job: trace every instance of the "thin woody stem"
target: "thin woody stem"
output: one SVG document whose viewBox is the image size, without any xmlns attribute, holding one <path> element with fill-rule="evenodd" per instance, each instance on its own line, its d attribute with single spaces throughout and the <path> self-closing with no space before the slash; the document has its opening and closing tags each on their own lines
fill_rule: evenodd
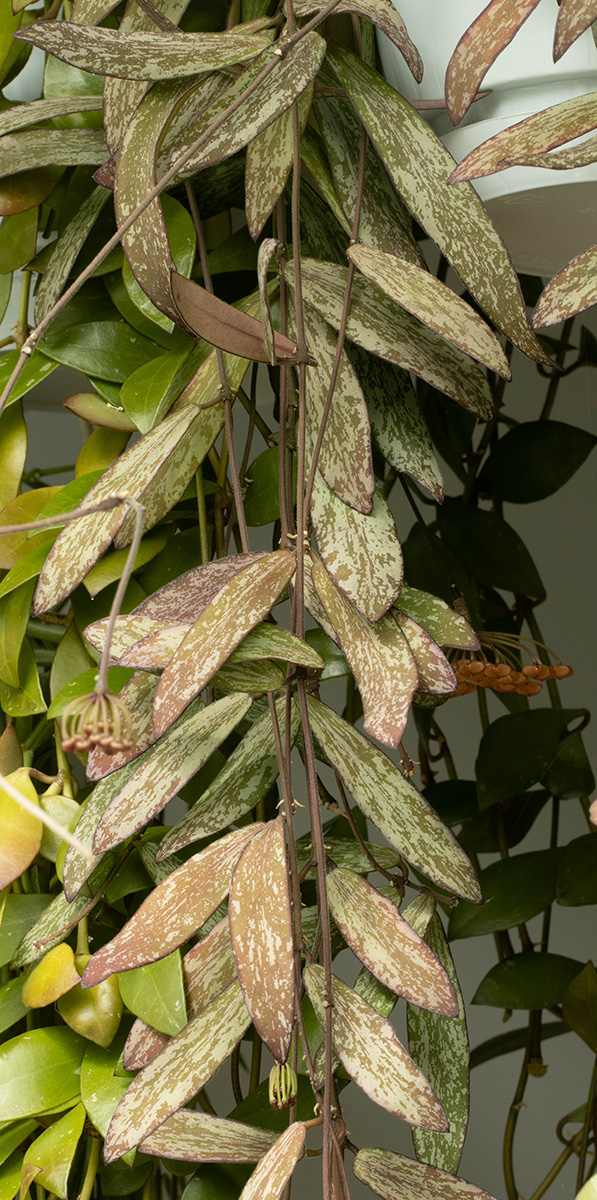
<svg viewBox="0 0 597 1200">
<path fill-rule="evenodd" d="M 136 500 L 127 495 L 120 497 L 133 511 L 135 515 L 135 529 L 124 569 L 117 588 L 110 610 L 104 646 L 99 664 L 97 682 L 94 690 L 99 693 L 107 691 L 107 677 L 111 643 L 115 625 L 134 567 L 143 534 L 144 519 L 146 514 L 146 509 Z"/>
</svg>

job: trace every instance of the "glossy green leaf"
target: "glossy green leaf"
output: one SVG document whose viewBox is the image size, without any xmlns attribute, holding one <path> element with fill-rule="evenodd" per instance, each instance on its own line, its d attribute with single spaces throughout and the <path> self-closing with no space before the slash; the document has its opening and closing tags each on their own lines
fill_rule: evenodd
<svg viewBox="0 0 597 1200">
<path fill-rule="evenodd" d="M 24 1004 L 29 1008 L 40 1008 L 54 1002 L 79 982 L 79 974 L 76 967 L 74 952 L 70 946 L 63 943 L 49 951 L 35 966 L 27 976 L 23 984 L 21 996 Z"/>
<path fill-rule="evenodd" d="M 478 583 L 530 596 L 537 599 L 544 599 L 545 589 L 529 552 L 514 528 L 495 513 L 468 505 L 459 500 L 447 497 L 438 512 L 438 520 L 442 538 L 458 557 L 463 566 Z"/>
<path fill-rule="evenodd" d="M 279 498 L 279 476 L 278 451 L 277 447 L 270 447 L 258 455 L 247 468 L 246 480 L 248 484 L 244 501 L 245 518 L 248 525 L 252 527 L 265 525 L 278 519 L 280 515 Z M 293 469 L 293 482 L 296 495 L 296 471 Z"/>
<path fill-rule="evenodd" d="M 16 1148 L 20 1146 L 25 1139 L 38 1128 L 37 1123 L 30 1119 L 24 1119 L 7 1123 L 3 1123 L 3 1127 L 0 1131 L 0 1164 L 3 1164 Z"/>
<path fill-rule="evenodd" d="M 506 715 L 492 722 L 482 737 L 475 766 L 479 804 L 482 809 L 526 790 L 542 778 L 557 754 L 562 736 L 568 724 L 582 714 L 582 710 L 561 710 L 539 709 L 532 711 Z"/>
<path fill-rule="evenodd" d="M 462 901 L 451 911 L 448 931 L 450 939 L 476 936 L 514 927 L 530 919 L 550 906 L 556 896 L 556 883 L 562 852 L 558 849 L 548 849 L 519 854 L 494 863 L 480 872 L 479 879 L 485 902 L 479 907 Z"/>
<path fill-rule="evenodd" d="M 524 1049 L 527 1043 L 528 1031 L 527 1026 L 523 1027 L 487 1040 L 474 1048 L 471 1052 L 470 1059 L 470 1069 L 480 1065 L 502 1055 Z M 542 1027 L 541 1031 L 542 1041 L 557 1037 L 570 1032 L 570 1027 L 559 1018 L 557 1021 L 542 1021 Z"/>
<path fill-rule="evenodd" d="M 524 422 L 510 430 L 495 443 L 479 477 L 479 485 L 482 491 L 503 500 L 516 503 L 528 503 L 540 500 L 552 494 L 567 482 L 582 465 L 597 441 L 594 435 L 576 427 L 557 421 Z"/>
<path fill-rule="evenodd" d="M 550 798 L 550 793 L 545 789 L 539 789 L 513 796 L 497 805 L 493 805 L 480 813 L 476 812 L 477 806 L 476 786 L 473 785 L 474 810 L 466 814 L 465 823 L 459 835 L 459 841 L 467 851 L 498 853 L 501 844 L 511 848 L 519 844 L 528 833 L 540 813 Z M 430 791 L 436 791 L 443 785 L 437 785 Z M 435 799 L 431 794 L 430 799 L 433 804 Z"/>
<path fill-rule="evenodd" d="M 18 690 L 20 685 L 19 670 L 19 659 L 21 648 L 26 631 L 32 597 L 35 585 L 33 579 L 21 584 L 0 599 L 0 679 Z"/>
<path fill-rule="evenodd" d="M 575 978 L 569 986 L 563 998 L 562 1007 L 565 1021 L 589 1046 L 593 1052 L 597 1054 L 597 973 L 591 961 L 585 967 Z"/>
<path fill-rule="evenodd" d="M 0 703 L 2 710 L 6 715 L 15 717 L 39 714 L 46 711 L 46 703 L 41 688 L 37 665 L 29 640 L 25 640 L 22 645 L 18 663 L 19 687 L 14 687 L 0 680 Z"/>
<path fill-rule="evenodd" d="M 595 779 L 580 732 L 572 733 L 561 742 L 556 755 L 543 781 L 553 795 L 564 799 L 591 795 L 595 786 Z"/>
<path fill-rule="evenodd" d="M 35 1029 L 14 1038 L 0 1046 L 0 1120 L 7 1121 L 40 1113 L 46 1110 L 56 1110 L 69 1101 L 76 1102 L 80 1090 L 79 1070 L 85 1049 L 85 1042 L 68 1028 Z"/>
<path fill-rule="evenodd" d="M 169 1035 L 176 1035 L 186 1023 L 186 1004 L 180 951 L 176 950 L 165 958 L 132 971 L 124 972 L 120 977 L 120 988 L 123 999 L 130 1011 L 156 1029 Z"/>
<path fill-rule="evenodd" d="M 121 322 L 104 322 L 83 324 L 66 330 L 50 331 L 43 340 L 43 353 L 60 363 L 99 377 L 122 383 L 130 373 L 156 356 L 157 349 L 156 345 Z"/>
<path fill-rule="evenodd" d="M 16 1151 L 4 1162 L 0 1168 L 0 1200 L 11 1200 L 18 1194 L 21 1180 L 22 1158 L 22 1154 Z"/>
<path fill-rule="evenodd" d="M 568 957 L 549 953 L 537 954 L 531 950 L 504 959 L 491 969 L 482 981 L 472 999 L 472 1003 L 489 1005 L 507 1009 L 528 1009 L 533 1010 L 551 1007 L 561 1004 L 567 988 L 583 968 L 583 964 Z"/>
<path fill-rule="evenodd" d="M 493 1200 L 488 1194 L 467 1181 L 449 1172 L 386 1150 L 368 1147 L 359 1151 L 354 1163 L 354 1174 L 385 1200 L 412 1200 L 417 1197 L 421 1200 L 432 1200 L 441 1195 L 442 1200 Z"/>
<path fill-rule="evenodd" d="M 393 516 L 380 488 L 376 488 L 371 513 L 360 513 L 342 502 L 317 472 L 315 479 L 311 509 L 319 551 L 329 573 L 338 587 L 362 612 L 369 621 L 378 621 L 398 597 L 403 582 L 403 567 L 402 552 Z"/>
<path fill-rule="evenodd" d="M 3 1033 L 18 1021 L 26 1017 L 28 1011 L 21 999 L 22 979 L 18 977 L 9 980 L 0 986 L 0 1033 Z"/>
<path fill-rule="evenodd" d="M 25 1153 L 24 1164 L 39 1168 L 41 1173 L 36 1176 L 36 1184 L 44 1187 L 62 1200 L 66 1200 L 68 1178 L 85 1122 L 86 1113 L 82 1104 L 77 1104 L 74 1108 L 38 1136 Z"/>
<path fill-rule="evenodd" d="M 1 470 L 0 493 L 0 504 L 2 508 L 15 499 L 19 491 L 22 473 L 25 466 L 28 439 L 27 434 L 27 429 L 23 416 L 22 405 L 14 404 L 0 416 L 0 462 Z"/>
<path fill-rule="evenodd" d="M 37 208 L 31 208 L 23 212 L 3 217 L 0 227 L 0 273 L 6 274 L 14 271 L 28 264 L 35 255 L 37 239 L 39 212 Z M 0 141 L 0 156 L 2 148 L 2 141 Z"/>
<path fill-rule="evenodd" d="M 56 369 L 57 363 L 37 349 L 30 357 L 23 369 L 11 393 L 8 404 L 13 404 L 21 397 L 26 394 Z M 15 349 L 0 356 L 0 386 L 4 389 L 16 365 L 19 355 Z"/>
<path fill-rule="evenodd" d="M 563 850 L 557 880 L 557 902 L 565 906 L 577 906 L 597 903 L 597 848 L 593 834 L 587 834 L 572 840 Z"/>
<path fill-rule="evenodd" d="M 108 1049 L 95 1044 L 87 1044 L 81 1068 L 81 1098 L 90 1120 L 102 1137 L 106 1136 L 109 1124 L 115 1109 L 127 1089 L 132 1077 L 128 1073 L 116 1074 L 125 1034 L 121 1031 Z"/>
<path fill-rule="evenodd" d="M 306 632 L 307 643 L 316 650 L 325 665 L 321 676 L 322 680 L 346 676 L 351 672 L 346 659 L 340 649 L 328 635 L 321 629 L 313 629 Z"/>
<path fill-rule="evenodd" d="M 54 698 L 48 710 L 48 718 L 60 717 L 71 701 L 92 691 L 97 680 L 97 668 L 92 667 L 69 682 Z M 108 674 L 108 687 L 114 694 L 118 694 L 124 685 L 131 678 L 131 671 L 123 667 L 110 667 Z"/>
<path fill-rule="evenodd" d="M 2 916 L 0 923 L 0 966 L 4 966 L 10 962 L 18 945 L 29 929 L 33 926 L 52 900 L 52 896 L 45 894 L 8 894 L 3 901 Z"/>
<path fill-rule="evenodd" d="M 168 353 L 161 355 L 145 364 L 132 373 L 124 383 L 121 394 L 121 401 L 126 412 L 141 432 L 145 433 L 160 421 L 182 390 L 194 375 L 197 366 L 194 355 L 186 348 L 178 353 Z"/>
</svg>

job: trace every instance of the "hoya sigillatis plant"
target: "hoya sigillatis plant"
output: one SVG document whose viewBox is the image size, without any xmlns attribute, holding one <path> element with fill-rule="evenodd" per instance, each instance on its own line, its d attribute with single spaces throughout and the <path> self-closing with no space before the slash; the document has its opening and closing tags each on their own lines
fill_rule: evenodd
<svg viewBox="0 0 597 1200">
<path fill-rule="evenodd" d="M 587 816 L 593 780 L 581 739 L 587 710 L 563 709 L 557 683 L 572 672 L 544 643 L 534 610 L 546 594 L 531 555 L 503 514 L 503 504 L 536 502 L 560 488 L 588 456 L 595 438 L 550 416 L 571 342 L 571 318 L 596 300 L 593 247 L 547 284 L 519 277 L 470 179 L 520 162 L 563 168 L 561 145 L 597 127 L 596 94 L 551 108 L 488 142 L 457 167 L 419 110 L 388 85 L 376 68 L 376 29 L 392 40 L 417 81 L 425 66 L 391 0 L 233 0 L 228 9 L 196 0 L 58 0 L 41 8 L 0 0 L 2 83 L 19 75 L 33 46 L 46 55 L 41 96 L 25 104 L 4 100 L 0 112 L 0 293 L 7 305 L 13 272 L 22 269 L 19 315 L 0 365 L 0 699 L 5 720 L 0 743 L 0 1200 L 37 1188 L 37 1199 L 125 1195 L 193 1200 L 276 1200 L 302 1188 L 303 1158 L 318 1157 L 322 1200 L 350 1200 L 355 1178 L 386 1199 L 488 1197 L 458 1174 L 468 1118 L 468 1065 L 523 1048 L 523 1068 L 506 1121 L 505 1171 L 508 1200 L 517 1200 L 513 1141 L 528 1076 L 542 1074 L 541 1033 L 577 1035 L 596 1052 L 594 966 L 548 952 L 551 905 L 595 903 L 592 835 L 558 849 L 559 801 L 578 797 Z M 65 405 L 91 427 L 70 482 L 53 488 L 42 464 L 25 473 L 27 435 L 20 399 L 60 365 L 81 369 L 90 382 Z M 475 100 L 487 69 L 534 5 L 492 0 L 452 55 L 445 105 L 457 121 Z M 480 985 L 475 1002 L 529 1012 L 528 1026 L 469 1052 L 464 1004 L 447 939 L 494 934 L 498 961 Z M 414 1158 L 366 1142 L 343 1118 L 343 1089 L 350 1085 L 413 1130 Z M 461 781 L 439 722 L 443 703 L 466 706 L 477 700 L 482 733 L 474 781 Z M 507 408 L 512 354 L 524 353 L 549 380 L 542 420 L 521 423 Z M 573 1155 L 580 1189 L 591 1169 L 597 1075 L 582 1108 L 562 1119 L 580 1125 L 534 1195 L 539 1198 Z M 559 54 L 597 17 L 597 4 L 564 0 L 556 17 Z M 510 855 L 548 802 L 552 811 L 549 849 Z M 416 517 L 412 531 L 398 530 L 390 501 L 398 484 Z M 390 1019 L 398 1003 L 407 1005 L 408 1047 Z M 346 950 L 359 965 L 354 987 L 334 960 Z M 446 497 L 438 454 L 452 470 L 462 492 Z M 231 1095 L 222 1101 L 213 1077 L 226 1063 Z M 586 330 L 571 371 L 595 354 Z M 544 913 L 540 942 L 534 945 L 526 923 Z M 536 333 L 565 317 L 561 341 Z"/>
</svg>

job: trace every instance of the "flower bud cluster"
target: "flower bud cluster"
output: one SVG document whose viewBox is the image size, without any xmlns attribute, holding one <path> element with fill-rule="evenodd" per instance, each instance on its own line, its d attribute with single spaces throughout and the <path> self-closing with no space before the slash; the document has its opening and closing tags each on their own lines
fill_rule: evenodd
<svg viewBox="0 0 597 1200">
<path fill-rule="evenodd" d="M 83 753 L 98 745 L 110 754 L 133 748 L 130 713 L 124 704 L 110 692 L 93 691 L 72 701 L 65 710 L 62 719 L 61 732 L 63 749 L 68 752 Z"/>
<path fill-rule="evenodd" d="M 559 663 L 551 665 L 536 662 L 526 665 L 519 670 L 505 662 L 491 662 L 483 658 L 461 658 L 452 662 L 458 686 L 451 694 L 455 697 L 473 692 L 479 687 L 487 687 L 502 693 L 529 696 L 538 694 L 542 688 L 542 684 L 550 679 L 563 679 L 573 675 L 573 669 L 569 666 Z"/>
</svg>

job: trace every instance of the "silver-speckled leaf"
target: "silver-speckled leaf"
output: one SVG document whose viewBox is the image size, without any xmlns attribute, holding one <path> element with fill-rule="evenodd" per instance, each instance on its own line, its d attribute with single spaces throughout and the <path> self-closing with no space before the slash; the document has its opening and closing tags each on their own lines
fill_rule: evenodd
<svg viewBox="0 0 597 1200">
<path fill-rule="evenodd" d="M 259 1161 L 277 1139 L 275 1133 L 237 1122 L 186 1109 L 172 1115 L 141 1144 L 141 1152 L 192 1163 L 211 1162 L 247 1163 Z"/>
<path fill-rule="evenodd" d="M 506 168 L 514 158 L 547 152 L 597 127 L 597 91 L 573 97 L 530 116 L 506 129 L 484 142 L 465 157 L 452 173 L 451 180 L 455 182 L 482 177 Z"/>
<path fill-rule="evenodd" d="M 121 665 L 134 667 L 144 671 L 159 670 L 163 669 L 169 662 L 192 626 L 188 623 L 167 626 L 153 631 L 128 647 L 119 659 Z"/>
<path fill-rule="evenodd" d="M 82 808 L 77 824 L 77 837 L 90 851 L 96 828 L 106 808 L 113 798 L 129 779 L 136 767 L 135 762 L 131 761 L 102 780 L 96 785 Z M 63 868 L 63 885 L 66 898 L 70 902 L 76 898 L 99 862 L 103 859 L 104 855 L 94 855 L 91 861 L 74 847 L 69 846 L 66 851 Z"/>
<path fill-rule="evenodd" d="M 283 1063 L 287 1059 L 293 1026 L 295 995 L 292 920 L 285 838 L 284 817 L 280 816 L 266 824 L 265 828 L 245 848 L 234 871 L 229 896 L 229 915 L 231 938 L 238 978 L 254 1024 L 262 1040 L 276 1060 Z"/>
<path fill-rule="evenodd" d="M 504 167 L 517 165 L 546 168 L 553 170 L 565 170 L 576 169 L 594 163 L 597 159 L 597 136 L 593 135 L 588 140 L 557 151 L 514 155 L 503 163 Z"/>
<path fill-rule="evenodd" d="M 364 728 L 373 736 L 390 746 L 397 746 L 402 739 L 414 693 L 418 687 L 418 674 L 416 662 L 407 640 L 399 628 L 392 613 L 387 614 L 371 625 L 355 607 L 336 587 L 321 562 L 312 563 L 312 577 L 329 619 L 335 630 L 341 647 L 348 661 L 360 692 L 364 711 Z"/>
<path fill-rule="evenodd" d="M 404 22 L 394 6 L 386 0 L 341 0 L 335 10 L 338 13 L 346 12 L 358 14 L 378 27 L 397 47 L 402 54 L 417 82 L 421 81 L 423 74 L 423 63 L 416 47 L 409 36 Z M 295 7 L 297 15 L 305 16 L 324 7 L 324 0 L 299 0 Z"/>
<path fill-rule="evenodd" d="M 248 229 L 254 240 L 258 238 L 286 183 L 293 162 L 293 128 L 292 109 L 288 109 L 247 145 L 245 176 L 245 203 Z M 303 132 L 311 105 L 313 87 L 311 83 L 298 98 L 299 131 Z"/>
<path fill-rule="evenodd" d="M 414 931 L 392 902 L 359 875 L 351 871 L 339 869 L 327 875 L 328 899 L 332 916 L 344 938 L 364 965 L 386 986 L 412 1003 L 450 1017 L 457 1015 L 458 1007 L 454 991 L 444 968 L 426 944 Z"/>
<path fill-rule="evenodd" d="M 315 181 L 318 189 L 328 206 L 347 235 L 351 237 L 351 223 L 347 217 L 337 193 L 322 138 L 309 123 L 305 128 L 301 142 L 301 161 Z"/>
<path fill-rule="evenodd" d="M 392 184 L 377 152 L 367 139 L 364 183 L 358 233 L 359 241 L 382 251 L 399 255 L 421 267 L 425 265 L 420 249 L 414 238 L 410 213 Z M 351 227 L 354 220 L 358 190 L 361 124 L 352 106 L 346 99 L 317 98 L 314 108 L 331 168 L 336 189 Z"/>
<path fill-rule="evenodd" d="M 114 865 L 112 856 L 102 862 L 93 873 L 89 888 L 70 904 L 62 891 L 53 899 L 39 918 L 20 941 L 11 961 L 11 966 L 16 970 L 24 967 L 40 959 L 51 949 L 66 939 L 78 923 L 88 915 L 99 901 L 98 893 L 108 877 Z"/>
<path fill-rule="evenodd" d="M 39 613 L 47 611 L 68 596 L 104 552 L 125 520 L 129 508 L 123 504 L 103 513 L 95 513 L 67 525 L 57 538 L 42 570 L 34 599 L 34 612 Z M 188 407 L 166 417 L 162 423 L 143 437 L 116 460 L 87 494 L 80 507 L 85 508 L 108 497 L 125 491 L 142 503 L 146 491 L 173 453 L 188 436 L 190 428 L 197 417 L 196 409 Z M 184 490 L 186 480 L 178 494 L 164 484 L 164 500 L 169 508 Z"/>
<path fill-rule="evenodd" d="M 562 0 L 556 24 L 553 56 L 556 63 L 578 37 L 597 19 L 597 5 L 596 0 Z"/>
<path fill-rule="evenodd" d="M 196 33 L 119 30 L 78 25 L 67 21 L 37 21 L 17 35 L 22 40 L 36 46 L 46 53 L 54 54 L 70 65 L 87 72 L 136 80 L 160 80 L 209 72 L 253 58 L 269 45 L 269 39 L 254 33 L 249 35 L 231 29 L 222 33 Z"/>
<path fill-rule="evenodd" d="M 141 1070 L 159 1054 L 169 1042 L 169 1036 L 158 1031 L 145 1023 L 141 1018 L 137 1018 L 133 1023 L 123 1049 L 123 1065 L 126 1071 L 134 1071 Z"/>
<path fill-rule="evenodd" d="M 417 1158 L 436 1167 L 452 1172 L 457 1170 L 461 1155 L 467 1128 L 469 1111 L 469 1046 L 465 1008 L 454 965 L 440 918 L 435 913 L 428 927 L 426 940 L 433 953 L 443 965 L 451 982 L 457 1003 L 457 1016 L 454 1020 L 407 1005 L 407 1016 L 409 1049 L 414 1060 L 429 1080 L 441 1101 L 449 1121 L 449 1131 L 442 1135 L 420 1130 L 413 1133 Z"/>
<path fill-rule="evenodd" d="M 55 129 L 32 130 L 6 135 L 0 139 L 0 178 L 28 169 L 34 169 L 48 165 L 61 166 L 96 165 L 104 161 L 108 152 L 104 135 L 100 130 L 82 129 Z"/>
<path fill-rule="evenodd" d="M 355 1176 L 385 1200 L 437 1200 L 439 1196 L 444 1200 L 493 1200 L 488 1194 L 466 1180 L 390 1151 L 376 1148 L 366 1148 L 359 1151 L 354 1161 L 353 1168 Z"/>
<path fill-rule="evenodd" d="M 113 798 L 98 824 L 93 843 L 94 853 L 101 853 L 118 845 L 148 823 L 198 770 L 230 733 L 252 705 L 250 695 L 239 693 L 220 699 L 169 730 L 152 749 L 122 789 Z"/>
<path fill-rule="evenodd" d="M 370 621 L 377 621 L 398 597 L 402 586 L 403 570 L 402 552 L 393 516 L 380 489 L 375 490 L 371 514 L 362 514 L 342 502 L 327 485 L 321 475 L 316 474 L 311 510 L 319 550 L 329 572 L 338 586 Z"/>
<path fill-rule="evenodd" d="M 73 4 L 70 18 L 73 23 L 89 25 L 97 24 L 117 6 L 113 0 L 73 0 Z"/>
<path fill-rule="evenodd" d="M 540 296 L 533 317 L 534 328 L 540 329 L 562 321 L 584 310 L 597 302 L 597 245 L 594 245 L 573 259 L 561 269 L 547 285 Z"/>
<path fill-rule="evenodd" d="M 478 366 L 468 356 L 386 296 L 383 292 L 362 275 L 356 274 L 353 281 L 346 336 L 364 349 L 411 371 L 483 419 L 489 419 L 492 409 L 487 380 Z M 304 258 L 302 266 L 305 301 L 337 330 L 340 326 L 348 269 L 333 263 Z M 287 281 L 292 287 L 292 274 L 288 267 L 284 270 Z"/>
<path fill-rule="evenodd" d="M 215 910 L 228 893 L 233 870 L 245 846 L 263 827 L 255 823 L 226 835 L 192 857 L 157 886 L 113 939 L 93 955 L 86 966 L 83 981 L 84 987 L 93 986 L 115 972 L 134 968 L 164 957 L 185 942 Z"/>
<path fill-rule="evenodd" d="M 325 838 L 326 853 L 336 866 L 360 873 L 371 872 L 373 868 L 370 860 L 357 842 L 351 837 L 334 837 L 327 834 Z M 372 843 L 365 840 L 365 846 L 381 866 L 389 870 L 399 865 L 400 859 L 398 852 L 388 846 Z M 298 839 L 296 845 L 297 859 L 301 870 L 312 858 L 312 847 L 311 832 Z M 306 877 L 316 879 L 316 868 L 314 864 L 308 872 Z"/>
<path fill-rule="evenodd" d="M 326 51 L 326 43 L 316 32 L 309 32 L 284 58 L 274 48 L 261 54 L 258 61 L 243 71 L 224 93 L 213 102 L 199 119 L 188 128 L 173 155 L 175 159 L 185 152 L 236 99 L 241 96 L 251 82 L 272 59 L 277 60 L 277 66 L 234 114 L 226 120 L 200 149 L 190 159 L 182 169 L 182 174 L 189 175 L 204 167 L 228 157 L 246 145 L 286 111 L 305 89 L 311 84 L 319 69 Z"/>
<path fill-rule="evenodd" d="M 132 747 L 112 754 L 108 753 L 99 745 L 93 747 L 88 756 L 86 768 L 87 779 L 93 781 L 100 780 L 137 758 L 151 746 L 154 740 L 152 719 L 153 699 L 158 678 L 146 672 L 135 672 L 119 694 L 120 699 L 126 706 L 130 716 Z"/>
<path fill-rule="evenodd" d="M 188 571 L 165 585 L 142 602 L 135 611 L 134 616 L 149 618 L 164 623 L 193 623 L 222 588 L 226 584 L 240 571 L 265 557 L 265 552 L 254 553 L 234 555 L 210 562 Z"/>
<path fill-rule="evenodd" d="M 393 1010 L 397 1001 L 397 994 L 385 986 L 367 968 L 362 968 L 355 982 L 355 991 L 383 1016 L 388 1017 Z M 401 915 L 418 937 L 423 938 L 430 920 L 435 910 L 435 898 L 429 893 L 421 893 L 406 908 Z M 399 896 L 395 888 L 390 886 L 378 889 L 396 908 L 399 903 Z"/>
<path fill-rule="evenodd" d="M 178 1110 L 202 1088 L 240 1040 L 251 1021 L 238 983 L 234 982 L 169 1042 L 162 1052 L 143 1069 L 130 1086 L 116 1109 L 108 1130 L 104 1150 L 105 1162 L 111 1162 L 142 1142 L 172 1114 Z"/>
<path fill-rule="evenodd" d="M 274 366 L 276 361 L 275 342 L 275 333 L 272 318 L 268 275 L 271 263 L 276 257 L 281 244 L 280 239 L 273 237 L 265 237 L 261 242 L 258 249 L 257 272 L 260 299 L 264 346 L 268 356 L 267 362 Z"/>
<path fill-rule="evenodd" d="M 395 611 L 393 615 L 396 622 L 406 639 L 415 661 L 418 673 L 418 691 L 430 693 L 448 693 L 455 689 L 457 685 L 454 673 L 447 659 L 437 644 L 423 628 L 408 615 Z"/>
<path fill-rule="evenodd" d="M 298 1161 L 302 1155 L 306 1134 L 306 1126 L 300 1122 L 293 1122 L 279 1137 L 258 1165 L 240 1194 L 239 1200 L 278 1200 Z"/>
<path fill-rule="evenodd" d="M 333 975 L 333 999 L 332 1028 L 334 1047 L 343 1065 L 353 1079 L 374 1102 L 410 1123 L 440 1130 L 446 1129 L 447 1123 L 441 1106 L 429 1085 L 398 1040 L 391 1024 L 344 982 Z M 307 991 L 320 1024 L 325 1025 L 325 975 L 322 966 L 313 964 L 305 968 L 303 977 Z"/>
<path fill-rule="evenodd" d="M 37 100 L 26 103 L 20 103 L 3 111 L 0 115 L 0 137 L 11 133 L 35 123 L 68 114 L 101 110 L 101 98 L 97 96 L 59 96 L 53 98 Z"/>
<path fill-rule="evenodd" d="M 491 0 L 462 36 L 451 58 L 446 74 L 445 90 L 448 112 L 453 125 L 458 124 L 472 103 L 485 75 L 496 58 L 509 43 L 537 5 L 540 0 Z"/>
<path fill-rule="evenodd" d="M 53 248 L 51 256 L 36 293 L 35 304 L 35 323 L 40 323 L 48 313 L 65 286 L 71 269 L 95 222 L 109 197 L 109 191 L 97 186 L 92 193 L 85 199 L 61 235 Z"/>
<path fill-rule="evenodd" d="M 409 475 L 441 503 L 444 496 L 443 479 L 426 421 L 421 411 L 418 400 L 408 373 L 353 345 L 348 352 L 367 399 L 372 432 L 384 456 L 396 469 Z"/>
<path fill-rule="evenodd" d="M 163 628 L 176 628 L 174 624 L 143 617 L 132 613 L 117 617 L 114 626 L 110 647 L 110 665 L 115 665 L 130 648 L 153 633 L 161 633 Z M 84 632 L 85 638 L 100 654 L 104 648 L 109 621 L 107 617 L 99 620 L 87 626 Z"/>
<path fill-rule="evenodd" d="M 424 798 L 383 752 L 328 707 L 310 696 L 309 711 L 314 733 L 360 808 L 412 865 L 446 889 L 479 904 L 482 898 L 478 882 L 468 858 L 454 837 Z"/>
<path fill-rule="evenodd" d="M 362 273 L 389 297 L 457 347 L 507 380 L 511 379 L 511 369 L 506 355 L 496 336 L 485 322 L 466 302 L 429 272 L 403 259 L 359 243 L 348 248 L 348 256 Z"/>
<path fill-rule="evenodd" d="M 455 162 L 422 116 L 371 68 L 340 46 L 328 47 L 328 60 L 354 103 L 395 184 L 414 216 L 439 247 L 492 322 L 527 355 L 540 361 L 547 361 L 547 356 L 530 329 L 520 288 L 506 248 L 474 189 L 470 185 L 456 188 L 447 182 Z"/>
<path fill-rule="evenodd" d="M 477 637 L 468 620 L 454 611 L 441 599 L 427 592 L 404 585 L 401 593 L 398 607 L 425 629 L 438 645 L 468 649 L 479 649 L 479 644 Z"/>
<path fill-rule="evenodd" d="M 158 856 L 160 861 L 192 842 L 222 829 L 237 820 L 257 804 L 266 794 L 279 775 L 272 720 L 268 709 L 254 724 L 231 754 L 226 764 L 185 816 L 167 833 L 160 845 Z M 275 703 L 282 740 L 284 745 L 286 700 L 284 696 Z M 294 743 L 299 724 L 298 712 L 293 708 L 291 712 L 291 738 Z"/>
<path fill-rule="evenodd" d="M 234 662 L 229 659 L 212 677 L 211 684 L 216 690 L 231 691 L 236 692 L 240 691 L 249 692 L 253 695 L 278 690 L 285 685 L 286 673 L 280 664 L 265 659 L 251 662 Z"/>
<path fill-rule="evenodd" d="M 275 551 L 257 563 L 244 569 L 225 585 L 198 618 L 164 672 L 157 689 L 154 704 L 154 730 L 158 736 L 167 729 L 190 702 L 205 686 L 247 633 L 269 613 L 295 571 L 296 557 L 288 551 Z"/>
</svg>

